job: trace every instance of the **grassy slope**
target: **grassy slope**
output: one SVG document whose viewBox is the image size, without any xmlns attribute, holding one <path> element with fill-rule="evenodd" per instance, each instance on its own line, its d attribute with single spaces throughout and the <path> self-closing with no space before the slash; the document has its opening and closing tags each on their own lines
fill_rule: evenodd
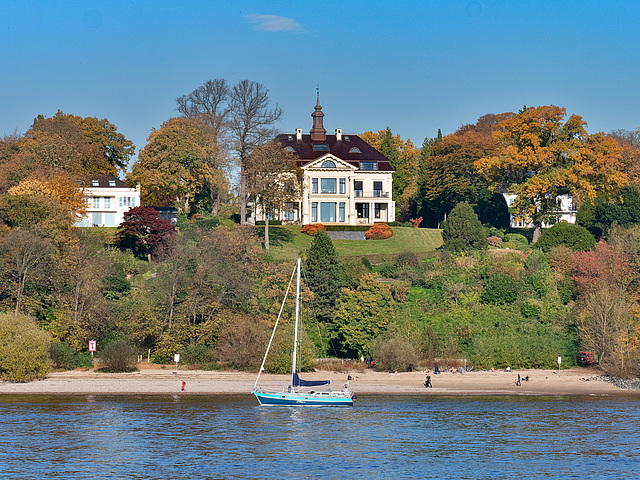
<svg viewBox="0 0 640 480">
<path fill-rule="evenodd" d="M 442 244 L 441 231 L 433 229 L 417 229 L 409 227 L 394 227 L 394 234 L 391 238 L 384 240 L 359 241 L 355 240 L 334 240 L 333 243 L 339 256 L 344 257 L 355 256 L 382 257 L 395 255 L 402 252 L 411 251 L 419 255 L 431 253 Z M 270 228 L 271 254 L 277 258 L 294 258 L 309 247 L 313 238 L 300 232 L 300 226 L 279 226 Z"/>
</svg>

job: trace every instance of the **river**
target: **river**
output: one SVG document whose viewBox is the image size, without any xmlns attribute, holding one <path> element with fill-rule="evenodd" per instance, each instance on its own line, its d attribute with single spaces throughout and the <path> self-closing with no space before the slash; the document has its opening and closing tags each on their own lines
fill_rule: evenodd
<svg viewBox="0 0 640 480">
<path fill-rule="evenodd" d="M 640 470 L 640 401 L 637 396 L 594 397 L 590 396 L 362 396 L 353 407 L 259 407 L 252 396 L 157 395 L 121 396 L 0 395 L 0 478 L 194 479 L 318 479 L 399 479 L 429 478 L 474 479 L 543 478 L 635 478 Z"/>
</svg>

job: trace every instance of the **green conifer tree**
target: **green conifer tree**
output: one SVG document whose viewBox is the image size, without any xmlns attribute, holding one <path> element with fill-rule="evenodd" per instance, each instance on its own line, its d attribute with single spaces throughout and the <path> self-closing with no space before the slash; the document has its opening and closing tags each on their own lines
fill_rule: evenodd
<svg viewBox="0 0 640 480">
<path fill-rule="evenodd" d="M 445 249 L 454 252 L 459 252 L 477 249 L 486 249 L 488 244 L 486 235 L 477 215 L 469 204 L 465 202 L 461 202 L 451 211 L 448 217 L 443 224 L 443 230 L 442 235 Z"/>
<path fill-rule="evenodd" d="M 341 271 L 336 251 L 330 238 L 325 231 L 319 229 L 307 251 L 305 266 L 306 275 L 305 279 L 309 287 L 314 294 L 314 307 L 317 318 L 323 322 L 331 322 L 333 317 L 333 311 L 342 286 Z"/>
</svg>

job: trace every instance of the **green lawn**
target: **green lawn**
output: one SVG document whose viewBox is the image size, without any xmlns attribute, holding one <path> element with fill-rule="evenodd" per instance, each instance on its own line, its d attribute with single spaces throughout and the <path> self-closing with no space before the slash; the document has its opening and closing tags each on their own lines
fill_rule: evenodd
<svg viewBox="0 0 640 480">
<path fill-rule="evenodd" d="M 334 240 L 333 242 L 339 257 L 364 256 L 382 259 L 407 251 L 411 251 L 419 255 L 433 252 L 442 245 L 441 230 L 406 227 L 393 227 L 395 233 L 391 238 L 384 240 Z M 276 258 L 295 258 L 308 247 L 314 238 L 300 232 L 300 226 L 270 226 L 271 254 Z M 256 233 L 262 235 L 265 227 L 256 227 Z"/>
</svg>

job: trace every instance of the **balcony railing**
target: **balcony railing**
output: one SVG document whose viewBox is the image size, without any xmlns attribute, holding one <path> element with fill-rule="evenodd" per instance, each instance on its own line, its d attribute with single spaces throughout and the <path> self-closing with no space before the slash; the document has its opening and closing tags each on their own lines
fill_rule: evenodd
<svg viewBox="0 0 640 480">
<path fill-rule="evenodd" d="M 389 192 L 385 192 L 381 190 L 363 191 L 365 190 L 354 190 L 355 196 L 357 198 L 389 198 L 390 196 Z"/>
</svg>

